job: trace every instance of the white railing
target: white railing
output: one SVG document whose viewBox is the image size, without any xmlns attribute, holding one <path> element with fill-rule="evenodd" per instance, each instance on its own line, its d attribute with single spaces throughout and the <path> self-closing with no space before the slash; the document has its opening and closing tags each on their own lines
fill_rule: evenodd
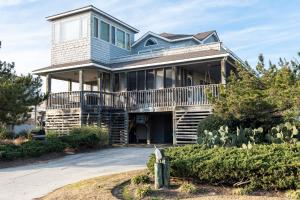
<svg viewBox="0 0 300 200">
<path fill-rule="evenodd" d="M 98 107 L 96 106 L 105 107 L 124 108 L 129 110 L 134 109 L 153 108 L 162 107 L 183 106 L 187 106 L 210 105 L 210 103 L 208 95 L 210 94 L 215 97 L 219 96 L 220 85 L 216 84 L 210 85 L 200 85 L 194 86 L 182 87 L 159 89 L 144 90 L 138 91 L 116 92 L 103 92 L 91 91 L 52 93 L 49 96 L 47 106 L 48 109 L 65 108 L 71 108 Z"/>
</svg>

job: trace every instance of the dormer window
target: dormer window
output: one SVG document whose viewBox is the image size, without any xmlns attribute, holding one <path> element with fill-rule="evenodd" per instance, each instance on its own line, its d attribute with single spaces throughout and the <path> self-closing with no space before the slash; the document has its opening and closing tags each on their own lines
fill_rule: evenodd
<svg viewBox="0 0 300 200">
<path fill-rule="evenodd" d="M 155 39 L 151 38 L 149 39 L 145 42 L 145 46 L 147 47 L 148 46 L 152 46 L 157 45 L 157 41 Z"/>
</svg>

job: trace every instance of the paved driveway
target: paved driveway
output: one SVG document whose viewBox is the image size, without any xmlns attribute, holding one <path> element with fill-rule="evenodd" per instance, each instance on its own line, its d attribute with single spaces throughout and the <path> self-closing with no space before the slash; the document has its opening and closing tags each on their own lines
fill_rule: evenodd
<svg viewBox="0 0 300 200">
<path fill-rule="evenodd" d="M 50 192 L 55 189 L 70 183 L 76 182 L 80 180 L 102 175 L 117 173 L 127 171 L 145 168 L 148 157 L 154 148 L 119 147 L 111 148 L 89 153 L 84 153 L 73 155 L 43 163 L 4 169 L 0 169 L 0 200 L 27 200 L 42 196 Z"/>
</svg>

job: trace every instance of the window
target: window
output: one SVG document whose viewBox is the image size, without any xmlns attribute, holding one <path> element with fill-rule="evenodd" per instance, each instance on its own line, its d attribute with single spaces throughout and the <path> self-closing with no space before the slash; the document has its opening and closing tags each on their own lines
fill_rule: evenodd
<svg viewBox="0 0 300 200">
<path fill-rule="evenodd" d="M 118 92 L 120 89 L 120 74 L 115 74 L 114 77 L 114 92 Z"/>
<path fill-rule="evenodd" d="M 109 24 L 102 21 L 101 20 L 100 33 L 100 37 L 101 39 L 106 41 L 109 42 L 109 33 L 110 35 L 109 30 L 110 26 Z"/>
<path fill-rule="evenodd" d="M 149 89 L 154 89 L 154 76 L 155 78 L 154 74 L 154 70 L 147 70 L 146 73 L 146 88 Z"/>
<path fill-rule="evenodd" d="M 115 28 L 113 25 L 111 28 L 111 43 L 115 45 Z"/>
<path fill-rule="evenodd" d="M 138 71 L 137 74 L 137 89 L 140 90 L 145 90 L 145 71 Z"/>
<path fill-rule="evenodd" d="M 119 76 L 119 86 L 120 84 L 119 90 L 121 91 L 125 91 L 126 89 L 126 74 L 124 73 L 120 73 Z"/>
<path fill-rule="evenodd" d="M 129 50 L 130 50 L 131 45 L 130 38 L 130 34 L 126 33 L 126 49 Z"/>
<path fill-rule="evenodd" d="M 129 91 L 136 90 L 136 72 L 128 72 L 127 85 L 127 90 Z"/>
<path fill-rule="evenodd" d="M 166 68 L 165 71 L 165 88 L 169 88 L 172 87 L 172 68 Z"/>
<path fill-rule="evenodd" d="M 156 72 L 156 89 L 160 89 L 164 88 L 164 70 L 162 69 L 157 69 Z"/>
<path fill-rule="evenodd" d="M 192 76 L 191 75 L 187 75 L 187 86 L 192 86 L 193 85 Z"/>
<path fill-rule="evenodd" d="M 150 46 L 157 45 L 157 41 L 151 38 L 149 39 L 145 42 L 145 46 Z"/>
<path fill-rule="evenodd" d="M 116 40 L 117 38 L 116 42 L 116 45 L 121 48 L 125 48 L 125 32 L 118 29 L 117 30 L 116 38 L 117 36 Z"/>
<path fill-rule="evenodd" d="M 80 19 L 76 19 L 74 20 L 62 22 L 61 27 L 61 41 L 65 41 L 78 39 L 80 38 L 81 30 L 80 23 Z"/>
<path fill-rule="evenodd" d="M 99 34 L 99 22 L 98 18 L 94 17 L 94 21 L 93 30 L 94 28 L 93 32 L 93 36 L 97 38 L 99 37 L 98 32 Z"/>
</svg>

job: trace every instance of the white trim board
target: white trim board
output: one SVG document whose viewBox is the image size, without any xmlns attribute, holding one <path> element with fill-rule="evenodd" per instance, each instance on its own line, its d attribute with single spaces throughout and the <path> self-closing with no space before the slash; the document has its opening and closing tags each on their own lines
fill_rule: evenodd
<svg viewBox="0 0 300 200">
<path fill-rule="evenodd" d="M 33 74 L 37 74 L 51 72 L 57 72 L 70 69 L 73 69 L 85 67 L 89 67 L 93 66 L 99 68 L 99 69 L 103 69 L 114 72 L 114 71 L 118 71 L 130 69 L 142 68 L 163 65 L 173 64 L 185 62 L 201 60 L 209 59 L 214 58 L 225 57 L 231 55 L 228 53 L 224 53 L 226 54 L 220 54 L 212 56 L 197 57 L 195 58 L 184 59 L 172 61 L 162 62 L 150 64 L 137 65 L 133 66 L 126 67 L 110 68 L 96 63 L 92 63 L 77 65 L 70 66 L 59 68 L 49 69 L 37 71 L 33 72 Z"/>
</svg>

